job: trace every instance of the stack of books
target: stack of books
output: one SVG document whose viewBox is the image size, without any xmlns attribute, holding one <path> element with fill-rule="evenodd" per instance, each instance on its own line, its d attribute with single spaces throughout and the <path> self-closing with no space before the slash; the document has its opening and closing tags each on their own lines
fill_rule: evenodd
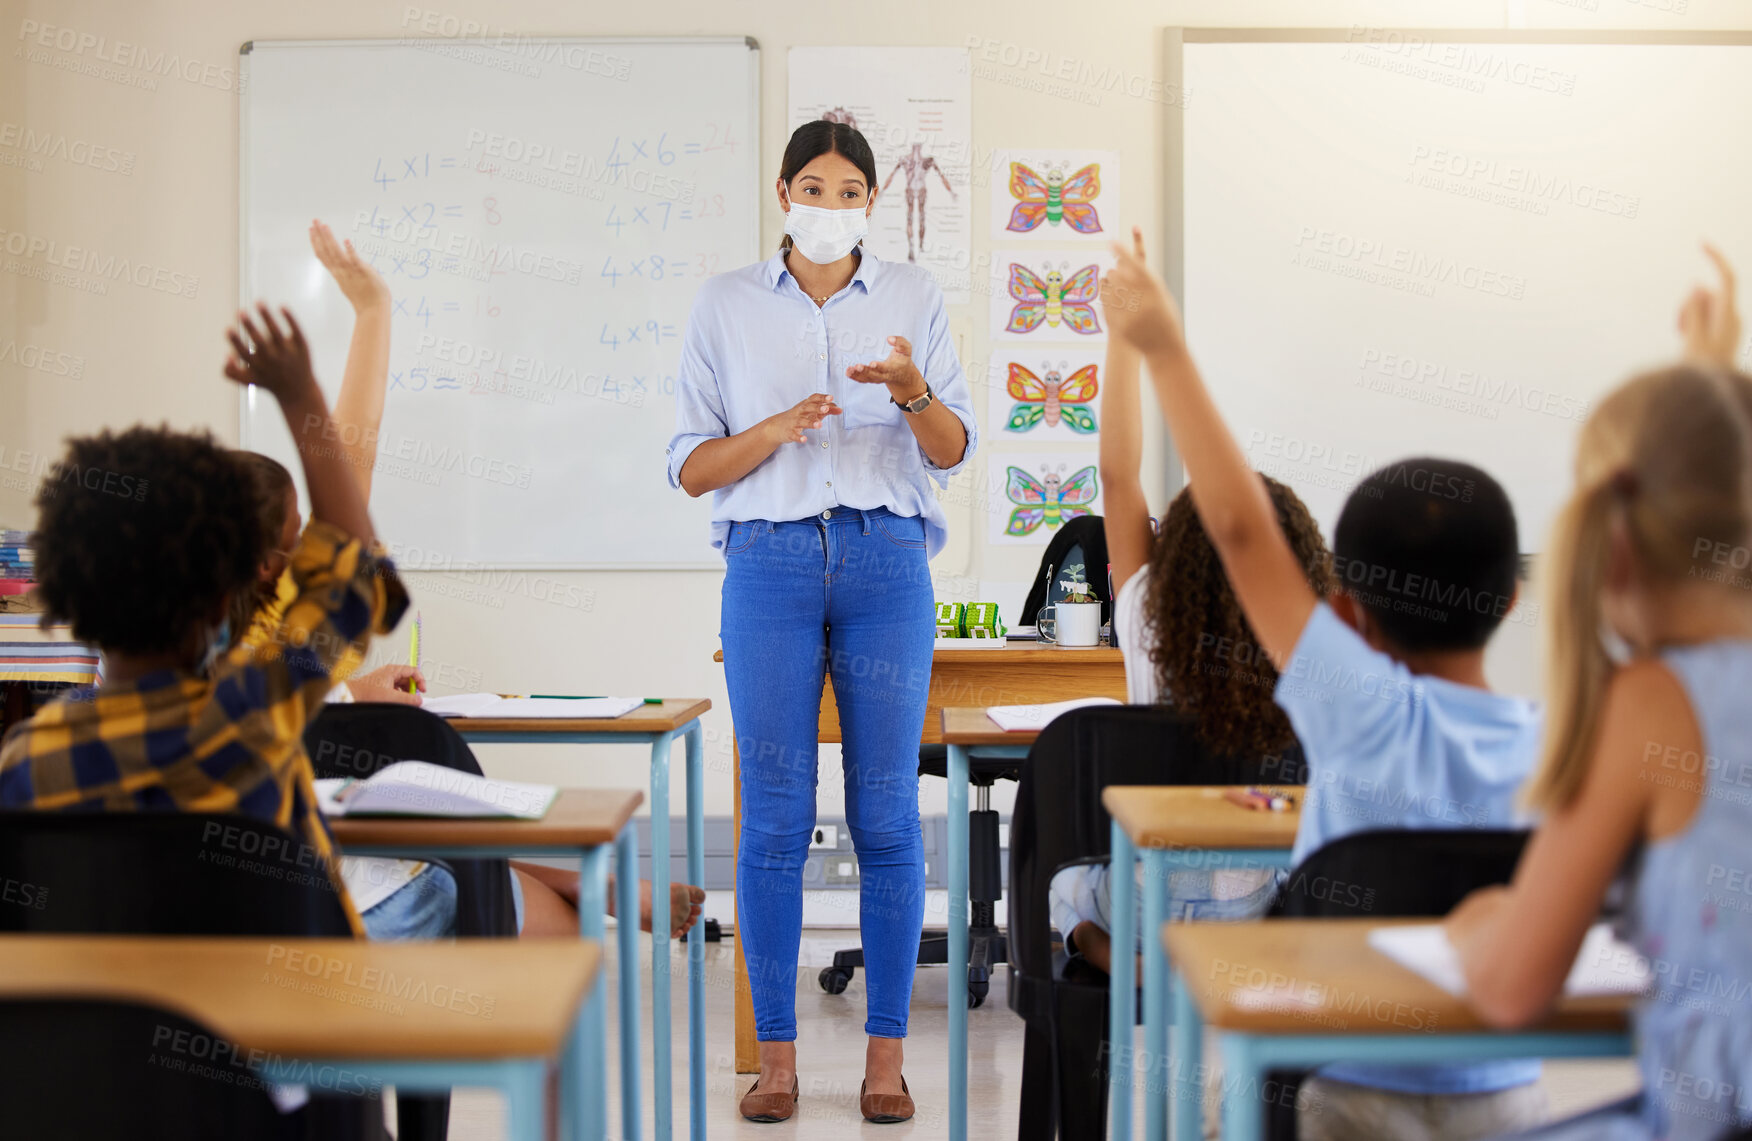
<svg viewBox="0 0 1752 1141">
<path fill-rule="evenodd" d="M 31 532 L 20 530 L 0 530 L 0 610 L 15 610 L 23 607 L 35 584 L 35 555 L 30 543 Z"/>
</svg>

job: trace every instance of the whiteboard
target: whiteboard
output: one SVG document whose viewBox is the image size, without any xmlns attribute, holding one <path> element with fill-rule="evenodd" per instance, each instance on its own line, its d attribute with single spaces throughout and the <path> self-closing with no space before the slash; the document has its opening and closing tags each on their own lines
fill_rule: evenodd
<svg viewBox="0 0 1752 1141">
<path fill-rule="evenodd" d="M 704 278 L 758 259 L 758 48 L 746 39 L 500 39 L 253 43 L 243 50 L 240 298 L 288 305 L 306 327 L 331 405 L 341 379 L 353 314 L 308 247 L 307 225 L 320 217 L 374 261 L 393 293 L 391 372 L 372 491 L 373 522 L 406 568 L 721 568 L 709 541 L 709 506 L 667 486 L 665 446 L 674 428 L 675 371 L 691 300 Z M 244 394 L 242 442 L 298 469 L 290 438 L 271 399 L 252 390 Z"/>
<path fill-rule="evenodd" d="M 1676 358 L 1675 314 L 1687 288 L 1714 276 L 1698 245 L 1706 235 L 1743 268 L 1752 265 L 1752 213 L 1744 203 L 1748 158 L 1729 142 L 1752 133 L 1752 55 L 1744 42 L 1514 42 L 1511 37 L 1353 28 L 1335 34 L 1180 31 L 1184 108 L 1169 133 L 1185 172 L 1168 233 L 1184 230 L 1183 296 L 1189 341 L 1219 405 L 1255 467 L 1297 488 L 1330 534 L 1347 492 L 1371 469 L 1418 454 L 1466 460 L 1502 481 L 1516 507 L 1523 550 L 1538 550 L 1569 487 L 1576 435 L 1594 402 L 1636 370 Z"/>
</svg>

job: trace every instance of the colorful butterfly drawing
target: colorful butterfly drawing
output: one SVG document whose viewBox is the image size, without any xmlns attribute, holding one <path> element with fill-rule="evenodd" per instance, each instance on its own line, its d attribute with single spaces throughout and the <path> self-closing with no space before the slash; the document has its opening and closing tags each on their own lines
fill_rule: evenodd
<svg viewBox="0 0 1752 1141">
<path fill-rule="evenodd" d="M 1032 533 L 1044 523 L 1050 529 L 1056 529 L 1063 521 L 1091 514 L 1088 506 L 1098 495 L 1096 468 L 1092 465 L 1080 470 L 1063 482 L 1057 472 L 1044 472 L 1044 484 L 1019 467 L 1008 466 L 1006 493 L 1010 501 L 1022 505 L 1013 509 L 1005 531 L 1008 536 L 1023 536 Z"/>
<path fill-rule="evenodd" d="M 1096 209 L 1091 203 L 1100 193 L 1100 163 L 1090 163 L 1065 180 L 1061 170 L 1049 169 L 1045 179 L 1021 162 L 1011 162 L 1009 191 L 1019 201 L 1013 208 L 1006 230 L 1022 233 L 1034 231 L 1043 220 L 1056 227 L 1062 220 L 1078 233 L 1100 233 L 1102 229 Z"/>
<path fill-rule="evenodd" d="M 1102 331 L 1092 302 L 1098 297 L 1098 266 L 1093 264 L 1083 267 L 1066 280 L 1060 270 L 1049 268 L 1045 281 L 1020 263 L 1011 262 L 1009 268 L 1008 293 L 1016 302 L 1006 326 L 1006 332 L 1028 333 L 1044 323 L 1055 328 L 1062 322 L 1075 333 L 1087 335 Z"/>
<path fill-rule="evenodd" d="M 1010 362 L 1008 366 L 1007 391 L 1016 402 L 1009 414 L 1006 430 L 1020 433 L 1029 431 L 1043 422 L 1049 429 L 1063 421 L 1074 433 L 1087 434 L 1097 431 L 1097 423 L 1089 404 L 1098 394 L 1098 365 L 1090 364 L 1077 370 L 1067 379 L 1047 362 L 1044 380 L 1019 363 Z"/>
</svg>

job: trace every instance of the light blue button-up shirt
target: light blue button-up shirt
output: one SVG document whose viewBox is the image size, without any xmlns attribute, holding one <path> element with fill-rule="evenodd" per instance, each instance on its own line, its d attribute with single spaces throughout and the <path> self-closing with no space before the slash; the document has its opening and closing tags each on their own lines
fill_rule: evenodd
<svg viewBox="0 0 1752 1141">
<path fill-rule="evenodd" d="M 943 294 L 927 272 L 912 265 L 884 262 L 865 251 L 852 281 L 819 309 L 786 269 L 783 254 L 709 279 L 696 296 L 686 330 L 678 374 L 676 431 L 668 446 L 668 479 L 677 488 L 682 465 L 702 442 L 743 432 L 817 392 L 829 394 L 844 412 L 805 434 L 806 443 L 787 442 L 742 479 L 714 493 L 711 543 L 721 551 L 732 522 L 804 519 L 839 505 L 923 517 L 931 557 L 947 542 L 946 518 L 929 481 L 943 485 L 973 457 L 979 437 L 968 385 L 951 342 Z M 886 338 L 898 335 L 912 343 L 914 361 L 938 399 L 963 422 L 968 440 L 961 458 L 952 468 L 938 468 L 924 453 L 885 385 L 859 383 L 845 376 L 848 365 L 881 360 L 891 352 Z"/>
</svg>

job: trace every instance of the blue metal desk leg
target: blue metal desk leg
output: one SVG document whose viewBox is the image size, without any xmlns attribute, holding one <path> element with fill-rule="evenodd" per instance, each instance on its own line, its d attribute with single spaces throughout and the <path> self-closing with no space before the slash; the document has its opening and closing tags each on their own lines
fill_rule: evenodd
<svg viewBox="0 0 1752 1141">
<path fill-rule="evenodd" d="M 653 1060 L 654 1141 L 672 1141 L 671 1031 L 670 888 L 669 769 L 674 733 L 663 733 L 653 740 L 650 771 L 650 807 L 652 926 Z"/>
<path fill-rule="evenodd" d="M 948 804 L 948 903 L 947 912 L 948 944 L 949 1086 L 949 1141 L 967 1141 L 967 1060 L 968 1010 L 967 977 L 968 955 L 969 824 L 968 803 L 969 757 L 966 747 L 952 744 L 947 749 Z"/>
<path fill-rule="evenodd" d="M 1162 849 L 1145 848 L 1141 853 L 1143 865 L 1142 909 L 1144 1054 L 1152 1075 L 1161 1072 L 1165 1082 L 1171 1081 L 1172 1071 L 1166 1056 L 1167 959 L 1162 937 L 1168 888 L 1168 853 Z M 1167 1098 L 1165 1093 L 1146 1099 L 1146 1141 L 1167 1141 Z"/>
<path fill-rule="evenodd" d="M 1202 1136 L 1202 1028 L 1199 1016 L 1191 1001 L 1186 982 L 1177 969 L 1172 973 L 1171 986 L 1173 1051 L 1168 1090 L 1173 1112 L 1173 1141 L 1198 1141 Z"/>
<path fill-rule="evenodd" d="M 1264 1074 L 1254 1052 L 1255 1037 L 1249 1034 L 1225 1033 L 1220 1040 L 1223 1068 L 1223 1086 L 1225 1091 L 1222 1114 L 1222 1138 L 1256 1138 L 1260 1136 L 1263 1120 L 1263 1100 L 1261 1093 Z"/>
<path fill-rule="evenodd" d="M 688 937 L 688 976 L 690 1137 L 695 1141 L 704 1141 L 706 1134 L 706 1053 L 703 987 L 705 938 L 703 921 L 694 926 Z M 687 881 L 694 885 L 704 885 L 704 849 L 703 730 L 697 720 L 685 729 L 685 748 L 687 815 Z"/>
<path fill-rule="evenodd" d="M 1116 952 L 1112 957 L 1108 1045 L 1110 1138 L 1114 1141 L 1131 1141 L 1133 1094 L 1131 1082 L 1136 1004 L 1136 957 Z M 1136 944 L 1134 912 L 1134 875 L 1136 851 L 1123 829 L 1115 821 L 1111 826 L 1110 882 L 1112 927 L 1111 945 L 1115 948 L 1128 948 Z"/>
<path fill-rule="evenodd" d="M 615 842 L 615 862 L 618 966 L 619 976 L 619 1016 L 622 1116 L 622 1136 L 625 1141 L 640 1141 L 642 1134 L 642 1104 L 640 1070 L 639 1027 L 642 1016 L 639 991 L 638 915 L 639 911 L 637 832 L 630 821 Z"/>
<path fill-rule="evenodd" d="M 579 1138 L 606 1136 L 607 1125 L 607 1028 L 604 975 L 600 970 L 586 1001 L 586 1016 L 580 1019 L 577 1030 L 576 1059 L 584 1096 L 578 1102 L 583 1108 L 570 1128 L 575 1129 Z M 585 850 L 581 858 L 578 906 L 581 935 L 602 945 L 605 930 L 608 847 L 601 846 Z"/>
<path fill-rule="evenodd" d="M 507 1138 L 511 1141 L 543 1141 L 547 1134 L 546 1121 L 546 1065 L 539 1060 L 518 1064 L 501 1078 L 500 1087 L 506 1101 Z M 576 1110 L 582 1103 L 581 1099 L 572 1102 L 566 1109 L 573 1114 L 564 1124 L 568 1130 L 582 1128 L 582 1122 L 577 1119 Z M 562 1082 L 568 1094 L 579 1094 L 573 1067 L 568 1066 Z M 587 1020 L 581 1012 L 574 1031 L 577 1036 Z"/>
</svg>

